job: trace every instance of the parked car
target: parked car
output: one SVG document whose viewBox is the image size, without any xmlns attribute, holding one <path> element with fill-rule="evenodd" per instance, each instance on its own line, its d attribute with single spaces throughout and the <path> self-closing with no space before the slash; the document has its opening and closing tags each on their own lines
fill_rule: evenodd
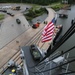
<svg viewBox="0 0 75 75">
<path fill-rule="evenodd" d="M 14 14 L 7 12 L 8 15 L 13 16 L 14 16 Z"/>
<path fill-rule="evenodd" d="M 37 45 L 31 45 L 30 47 L 30 51 L 32 56 L 34 60 L 40 60 L 41 56 L 41 55 L 37 47 L 35 46 Z"/>
<path fill-rule="evenodd" d="M 20 10 L 21 7 L 19 6 L 15 7 L 13 7 L 12 10 Z"/>
<path fill-rule="evenodd" d="M 37 28 L 39 27 L 40 23 L 38 22 L 34 24 L 33 24 L 32 28 L 36 29 Z"/>
<path fill-rule="evenodd" d="M 7 13 L 7 10 L 3 10 L 1 11 Z"/>
<path fill-rule="evenodd" d="M 12 6 L 3 6 L 2 9 L 7 9 L 12 8 Z"/>
<path fill-rule="evenodd" d="M 16 19 L 16 22 L 19 24 L 21 24 L 21 21 L 18 19 Z"/>
<path fill-rule="evenodd" d="M 59 14 L 59 18 L 68 18 L 68 15 L 66 14 Z"/>
<path fill-rule="evenodd" d="M 13 16 L 15 15 L 11 13 L 10 16 L 14 17 Z"/>
</svg>

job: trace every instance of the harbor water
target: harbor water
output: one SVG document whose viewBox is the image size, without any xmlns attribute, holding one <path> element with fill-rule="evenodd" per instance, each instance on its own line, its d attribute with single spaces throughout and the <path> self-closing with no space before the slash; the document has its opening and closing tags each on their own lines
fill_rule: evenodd
<svg viewBox="0 0 75 75">
<path fill-rule="evenodd" d="M 71 10 L 64 10 L 64 13 L 65 11 L 68 15 L 68 18 L 59 18 L 59 14 L 58 16 L 56 25 L 58 25 L 62 24 L 63 25 L 63 29 L 61 35 L 59 36 L 63 36 L 68 29 L 70 28 L 71 24 L 71 20 L 75 18 L 75 5 L 73 5 L 72 7 L 71 5 Z M 64 51 L 65 51 L 69 49 L 74 46 L 75 46 L 75 32 L 68 40 L 59 47 L 56 51 L 61 51 L 59 52 Z M 45 13 L 45 15 L 40 16 L 36 18 L 31 21 L 30 22 L 31 25 L 37 22 L 38 18 L 39 19 L 41 23 L 47 16 Z M 69 59 L 75 58 L 75 49 L 73 49 L 69 54 Z M 75 67 L 75 62 L 71 64 L 70 63 L 69 69 L 74 71 Z M 60 9 L 58 12 L 57 10 L 57 14 L 60 13 Z M 66 53 L 66 55 L 67 55 L 67 54 Z"/>
<path fill-rule="evenodd" d="M 72 7 L 71 5 L 71 10 L 65 10 L 66 13 L 67 11 L 68 17 L 67 19 L 63 18 L 59 18 L 58 16 L 57 23 L 56 25 L 58 25 L 62 24 L 63 26 L 63 30 L 61 35 L 63 36 L 68 29 L 70 28 L 71 24 L 71 20 L 75 18 L 75 5 L 73 5 Z M 59 47 L 58 50 L 61 51 L 65 51 L 69 49 L 74 46 L 75 46 L 75 33 L 63 44 L 61 44 L 63 45 Z M 75 49 L 73 49 L 73 50 L 69 52 L 69 60 L 75 58 Z M 73 62 L 72 64 L 71 62 L 69 69 L 75 71 L 75 62 Z M 61 11 L 56 12 L 59 13 Z"/>
</svg>

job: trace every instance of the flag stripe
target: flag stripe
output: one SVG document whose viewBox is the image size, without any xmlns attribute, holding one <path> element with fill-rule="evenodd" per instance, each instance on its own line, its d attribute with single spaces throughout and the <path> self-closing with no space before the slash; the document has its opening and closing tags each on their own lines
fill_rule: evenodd
<svg viewBox="0 0 75 75">
<path fill-rule="evenodd" d="M 46 30 L 54 25 L 52 24 L 54 23 L 49 23 L 51 24 L 47 26 L 46 29 Z"/>
<path fill-rule="evenodd" d="M 46 31 L 49 31 L 55 27 L 53 26 L 49 28 L 46 29 L 48 30 L 44 30 L 43 34 L 46 33 L 48 32 Z"/>
<path fill-rule="evenodd" d="M 46 36 L 53 33 L 53 31 L 49 32 L 44 35 L 41 36 Z"/>
<path fill-rule="evenodd" d="M 43 39 L 42 42 L 46 42 L 52 40 L 52 38 L 46 38 L 48 39 Z"/>
<path fill-rule="evenodd" d="M 42 42 L 44 42 L 52 40 L 52 38 L 54 31 L 54 26 L 55 18 L 53 18 L 52 21 L 47 24 L 44 28 L 42 34 Z"/>
<path fill-rule="evenodd" d="M 44 36 L 42 39 L 46 39 L 47 38 L 52 37 L 53 34 L 49 34 L 51 35 Z"/>
<path fill-rule="evenodd" d="M 48 34 L 50 34 L 54 32 L 54 26 L 52 29 L 48 31 L 44 31 L 42 35 L 44 36 Z"/>
<path fill-rule="evenodd" d="M 46 36 L 50 34 L 54 34 L 53 33 L 54 30 L 53 30 L 50 32 L 46 33 Z"/>
<path fill-rule="evenodd" d="M 52 25 L 52 22 L 50 22 L 48 25 L 46 25 L 45 29 L 46 31 L 48 27 Z"/>
<path fill-rule="evenodd" d="M 54 30 L 54 27 L 49 28 L 46 32 L 46 33 L 51 31 Z"/>
</svg>

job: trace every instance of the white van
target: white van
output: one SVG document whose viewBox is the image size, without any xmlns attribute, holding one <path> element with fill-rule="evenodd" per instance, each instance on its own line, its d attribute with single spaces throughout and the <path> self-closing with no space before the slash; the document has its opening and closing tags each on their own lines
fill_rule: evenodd
<svg viewBox="0 0 75 75">
<path fill-rule="evenodd" d="M 2 9 L 6 9 L 13 8 L 11 6 L 3 6 Z"/>
</svg>

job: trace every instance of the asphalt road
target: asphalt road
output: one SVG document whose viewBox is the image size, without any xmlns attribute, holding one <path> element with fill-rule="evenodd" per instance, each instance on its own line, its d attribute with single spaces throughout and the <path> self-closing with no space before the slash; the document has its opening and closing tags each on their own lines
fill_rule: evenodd
<svg viewBox="0 0 75 75">
<path fill-rule="evenodd" d="M 0 48 L 1 48 L 7 44 L 8 43 L 19 35 L 23 33 L 23 32 L 29 28 L 29 26 L 27 25 L 29 25 L 25 18 L 22 14 L 19 14 L 13 17 L 9 17 L 5 19 L 1 25 L 0 30 Z M 17 24 L 16 20 L 17 18 L 20 19 L 21 23 L 22 24 Z"/>
<path fill-rule="evenodd" d="M 19 11 L 8 9 L 7 8 L 7 12 L 13 13 L 15 16 L 13 17 L 9 15 L 5 14 L 6 17 L 5 18 L 2 22 L 0 26 L 0 49 L 3 48 L 3 47 L 14 39 L 25 31 L 29 28 L 29 24 L 26 19 L 22 14 L 21 12 L 25 10 L 26 7 L 30 8 L 29 7 L 31 6 L 26 5 L 21 5 L 20 3 L 21 7 L 21 10 Z M 18 18 L 21 22 L 21 24 L 17 24 L 16 19 Z M 15 6 L 19 6 L 19 4 L 13 4 L 10 5 L 14 7 Z M 5 6 L 8 5 L 8 6 L 11 4 L 0 4 L 1 6 Z"/>
</svg>

